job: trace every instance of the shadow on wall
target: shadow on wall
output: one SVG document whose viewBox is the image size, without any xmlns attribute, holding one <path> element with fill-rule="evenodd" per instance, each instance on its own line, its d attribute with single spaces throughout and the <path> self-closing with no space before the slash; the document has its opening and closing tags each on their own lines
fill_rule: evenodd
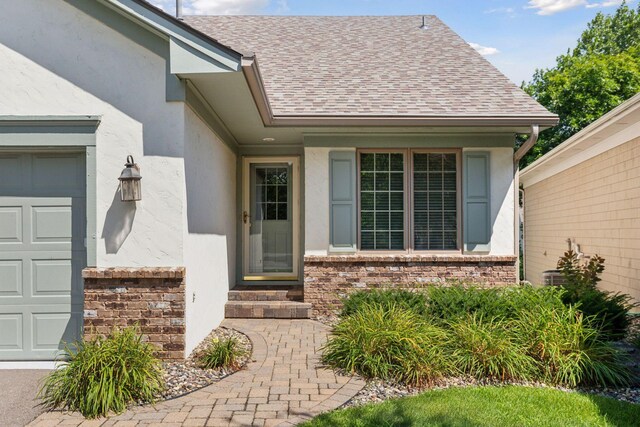
<svg viewBox="0 0 640 427">
<path fill-rule="evenodd" d="M 215 262 L 211 257 L 226 256 L 226 267 L 228 271 L 229 285 L 235 284 L 235 263 L 236 189 L 235 184 L 236 164 L 235 155 L 221 142 L 192 114 L 188 114 L 184 125 L 187 129 L 184 148 L 184 168 L 185 172 L 187 229 L 191 243 L 208 245 L 209 251 L 201 254 L 201 264 Z M 221 260 L 216 260 L 218 266 L 222 267 Z"/>
<path fill-rule="evenodd" d="M 105 242 L 106 254 L 116 254 L 131 232 L 136 212 L 136 202 L 122 202 L 120 199 L 120 186 L 118 186 L 114 195 L 111 205 L 107 211 L 104 225 L 102 233 L 102 237 Z"/>
</svg>

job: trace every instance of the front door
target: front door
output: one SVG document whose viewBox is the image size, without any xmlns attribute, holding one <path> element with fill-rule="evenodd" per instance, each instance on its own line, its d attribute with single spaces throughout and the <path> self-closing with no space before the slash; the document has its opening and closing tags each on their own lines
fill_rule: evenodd
<svg viewBox="0 0 640 427">
<path fill-rule="evenodd" d="M 244 281 L 267 281 L 298 280 L 299 231 L 299 167 L 297 158 L 244 158 L 243 209 L 244 267 Z"/>
</svg>

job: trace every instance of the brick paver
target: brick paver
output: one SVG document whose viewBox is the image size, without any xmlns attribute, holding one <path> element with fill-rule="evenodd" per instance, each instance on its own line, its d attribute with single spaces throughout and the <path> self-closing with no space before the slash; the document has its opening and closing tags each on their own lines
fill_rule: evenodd
<svg viewBox="0 0 640 427">
<path fill-rule="evenodd" d="M 354 396 L 365 384 L 359 379 L 337 375 L 332 371 L 320 367 L 319 349 L 326 340 L 328 329 L 325 325 L 310 320 L 246 319 L 226 319 L 222 325 L 244 332 L 253 342 L 252 360 L 245 369 L 209 386 L 179 398 L 159 403 L 155 406 L 137 407 L 117 416 L 89 421 L 74 413 L 51 412 L 43 414 L 29 425 L 34 427 L 75 426 L 127 427 L 150 426 L 172 426 L 183 427 L 194 426 L 294 426 L 320 413 L 337 408 Z"/>
</svg>

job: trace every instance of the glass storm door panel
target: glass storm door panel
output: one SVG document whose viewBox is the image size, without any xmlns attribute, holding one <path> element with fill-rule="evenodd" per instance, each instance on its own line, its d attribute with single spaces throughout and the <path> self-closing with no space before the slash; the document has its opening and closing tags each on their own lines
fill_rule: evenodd
<svg viewBox="0 0 640 427">
<path fill-rule="evenodd" d="M 250 163 L 249 190 L 249 241 L 248 274 L 254 276 L 268 276 L 294 274 L 293 226 L 293 199 L 292 195 L 293 172 L 291 163 Z"/>
</svg>

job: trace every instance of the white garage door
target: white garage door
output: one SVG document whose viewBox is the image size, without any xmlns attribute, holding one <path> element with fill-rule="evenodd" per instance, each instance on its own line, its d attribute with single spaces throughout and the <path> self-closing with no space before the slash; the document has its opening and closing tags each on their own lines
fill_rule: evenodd
<svg viewBox="0 0 640 427">
<path fill-rule="evenodd" d="M 85 234 L 86 226 L 85 166 L 84 153 L 8 153 L 0 151 L 0 360 L 52 360 L 64 344 L 80 337 L 82 327 L 83 293 L 81 273 L 86 264 Z"/>
</svg>

